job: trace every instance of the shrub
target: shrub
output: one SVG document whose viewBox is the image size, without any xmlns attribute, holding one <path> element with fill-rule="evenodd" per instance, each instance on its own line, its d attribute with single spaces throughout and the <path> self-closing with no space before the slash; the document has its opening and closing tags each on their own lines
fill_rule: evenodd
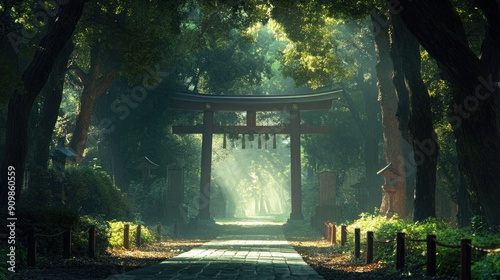
<svg viewBox="0 0 500 280">
<path fill-rule="evenodd" d="M 111 228 L 108 222 L 107 222 L 100 216 L 82 216 L 80 222 L 73 231 L 72 244 L 73 248 L 73 253 L 77 256 L 82 256 L 87 255 L 88 251 L 88 238 L 89 234 L 88 231 L 91 226 L 95 226 L 96 230 L 96 254 L 101 255 L 105 254 L 107 250 L 110 245 L 108 236 Z"/>
<path fill-rule="evenodd" d="M 28 189 L 23 192 L 21 198 L 20 203 L 30 207 L 34 205 L 42 205 L 50 207 L 62 207 L 77 210 L 80 215 L 103 215 L 108 219 L 122 219 L 131 218 L 132 211 L 123 194 L 117 187 L 113 185 L 111 178 L 105 172 L 96 170 L 86 167 L 79 166 L 67 168 L 64 177 L 60 178 L 55 175 L 53 171 L 44 169 L 34 169 L 31 173 L 31 183 Z"/>
<path fill-rule="evenodd" d="M 119 219 L 131 217 L 131 210 L 125 199 L 123 194 L 120 189 L 113 185 L 112 181 L 108 174 L 103 171 L 99 171 L 86 167 L 73 167 L 67 169 L 64 181 L 64 186 L 66 195 L 66 199 L 68 206 L 78 209 L 81 214 L 86 215 L 103 215 L 108 219 Z"/>
<path fill-rule="evenodd" d="M 136 234 L 137 224 L 134 225 L 133 223 L 120 221 L 109 221 L 110 228 L 109 235 L 109 243 L 112 248 L 123 248 L 124 232 L 125 225 L 128 224 L 130 225 L 129 240 L 131 247 L 135 247 Z M 141 244 L 145 245 L 154 243 L 155 238 L 151 231 L 145 226 L 141 225 Z"/>
</svg>

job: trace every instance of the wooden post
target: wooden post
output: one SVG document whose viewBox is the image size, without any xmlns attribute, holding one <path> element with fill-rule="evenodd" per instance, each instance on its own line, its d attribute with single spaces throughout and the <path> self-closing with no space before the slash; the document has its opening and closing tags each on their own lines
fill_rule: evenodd
<svg viewBox="0 0 500 280">
<path fill-rule="evenodd" d="M 356 259 L 360 258 L 360 230 L 359 228 L 355 228 L 355 245 L 354 249 L 355 251 L 354 256 Z"/>
<path fill-rule="evenodd" d="M 156 240 L 157 242 L 161 242 L 161 225 L 159 222 L 157 225 L 157 235 Z"/>
<path fill-rule="evenodd" d="M 96 240 L 96 227 L 94 226 L 90 226 L 89 230 L 88 243 L 88 254 L 90 258 L 95 258 Z"/>
<path fill-rule="evenodd" d="M 138 249 L 141 245 L 141 225 L 138 225 L 136 231 L 136 246 Z"/>
<path fill-rule="evenodd" d="M 35 267 L 36 265 L 36 238 L 35 229 L 31 228 L 28 230 L 27 243 L 28 250 L 27 255 L 27 263 L 28 267 Z"/>
<path fill-rule="evenodd" d="M 426 276 L 435 276 L 436 274 L 436 244 L 435 240 L 436 236 L 434 235 L 427 235 L 426 244 L 427 263 L 426 264 Z"/>
<path fill-rule="evenodd" d="M 294 104 L 292 106 L 293 109 L 290 112 L 290 149 L 291 171 L 291 209 L 290 220 L 303 220 L 304 218 L 302 212 L 301 181 L 301 165 L 300 128 L 300 112 L 298 109 L 298 105 Z"/>
<path fill-rule="evenodd" d="M 405 233 L 399 232 L 397 234 L 396 243 L 397 241 L 396 248 L 396 269 L 399 270 L 404 270 L 405 260 Z"/>
<path fill-rule="evenodd" d="M 71 228 L 66 228 L 66 231 L 64 232 L 63 239 L 63 258 L 66 259 L 70 258 L 71 254 L 71 250 L 72 234 Z"/>
<path fill-rule="evenodd" d="M 366 263 L 368 264 L 373 263 L 373 250 L 374 234 L 372 231 L 368 231 L 367 234 L 367 246 L 366 255 L 367 253 L 366 259 Z"/>
<path fill-rule="evenodd" d="M 324 240 L 328 240 L 328 222 L 324 222 L 323 225 L 323 237 L 326 239 Z"/>
<path fill-rule="evenodd" d="M 125 224 L 124 227 L 124 238 L 123 245 L 125 249 L 129 250 L 130 248 L 129 238 L 130 234 L 130 226 L 129 224 Z"/>
<path fill-rule="evenodd" d="M 347 241 L 347 227 L 346 225 L 342 225 L 341 228 L 341 246 L 345 246 L 345 245 Z"/>
<path fill-rule="evenodd" d="M 335 223 L 331 223 L 330 234 L 330 240 L 331 244 L 336 244 L 336 225 Z"/>
<path fill-rule="evenodd" d="M 468 280 L 472 279 L 471 274 L 471 267 L 472 249 L 470 245 L 471 243 L 471 239 L 462 239 L 461 242 L 461 272 L 460 279 L 463 280 Z"/>
</svg>

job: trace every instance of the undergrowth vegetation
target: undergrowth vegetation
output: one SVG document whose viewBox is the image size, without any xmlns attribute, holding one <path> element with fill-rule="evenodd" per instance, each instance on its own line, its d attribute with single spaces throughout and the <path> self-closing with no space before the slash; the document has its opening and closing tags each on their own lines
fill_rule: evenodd
<svg viewBox="0 0 500 280">
<path fill-rule="evenodd" d="M 460 239 L 471 239 L 474 246 L 484 248 L 500 248 L 500 232 L 496 229 L 486 227 L 477 217 L 471 227 L 463 228 L 454 227 L 436 219 L 429 219 L 422 222 L 416 222 L 394 218 L 388 219 L 379 215 L 362 214 L 360 218 L 349 224 L 347 228 L 348 232 L 347 245 L 342 250 L 352 253 L 354 246 L 354 230 L 359 227 L 361 234 L 361 254 L 365 253 L 366 243 L 366 235 L 367 231 L 373 231 L 375 239 L 374 246 L 374 259 L 388 264 L 394 267 L 395 263 L 396 245 L 395 239 L 398 232 L 405 232 L 405 247 L 406 251 L 405 260 L 405 274 L 421 273 L 425 270 L 426 258 L 426 243 L 411 240 L 425 240 L 428 234 L 434 235 L 439 242 L 451 245 L 460 245 Z M 474 279 L 500 279 L 500 253 L 491 253 L 487 254 L 474 251 L 473 256 L 472 274 Z M 459 276 L 460 271 L 460 249 L 437 246 L 437 275 Z M 340 229 L 337 234 L 340 241 Z"/>
</svg>

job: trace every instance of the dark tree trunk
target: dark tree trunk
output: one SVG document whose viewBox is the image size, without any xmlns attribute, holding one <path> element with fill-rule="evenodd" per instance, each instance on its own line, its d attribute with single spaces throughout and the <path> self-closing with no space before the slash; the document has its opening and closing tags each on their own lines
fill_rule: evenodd
<svg viewBox="0 0 500 280">
<path fill-rule="evenodd" d="M 438 153 L 438 149 L 437 137 L 434 131 L 432 117 L 430 97 L 420 74 L 421 64 L 420 47 L 418 42 L 408 31 L 401 20 L 398 15 L 392 14 L 391 19 L 393 30 L 393 36 L 392 44 L 401 60 L 401 64 L 400 69 L 403 71 L 406 88 L 401 90 L 405 93 L 399 95 L 403 96 L 407 94 L 409 98 L 408 107 L 405 106 L 400 112 L 407 110 L 409 107 L 408 122 L 408 137 L 413 147 L 415 166 L 414 221 L 421 221 L 427 218 L 436 216 L 435 200 L 436 186 L 436 170 Z"/>
<path fill-rule="evenodd" d="M 9 103 L 8 108 L 5 151 L 5 157 L 3 162 L 0 176 L 0 180 L 2 188 L 2 202 L 7 202 L 7 169 L 11 166 L 15 168 L 16 176 L 16 188 L 15 197 L 19 200 L 20 190 L 23 183 L 23 176 L 26 162 L 28 127 L 31 107 L 35 99 L 46 82 L 57 57 L 71 36 L 77 23 L 81 16 L 84 4 L 84 0 L 72 0 L 61 6 L 57 19 L 39 43 L 34 56 L 31 62 L 22 75 L 23 88 L 22 92 L 15 92 Z"/>
<path fill-rule="evenodd" d="M 49 156 L 49 150 L 53 132 L 58 116 L 63 93 L 64 80 L 67 68 L 67 64 L 73 49 L 73 44 L 70 39 L 59 56 L 55 64 L 44 91 L 45 98 L 41 112 L 41 117 L 35 135 L 35 142 L 33 148 L 33 158 L 34 164 L 45 169 L 47 167 Z"/>
<path fill-rule="evenodd" d="M 371 79 L 363 83 L 362 87 L 363 89 L 363 97 L 365 106 L 366 120 L 366 130 L 364 131 L 365 137 L 364 145 L 365 161 L 365 174 L 367 186 L 378 188 L 370 194 L 370 201 L 368 210 L 371 211 L 376 207 L 380 207 L 380 202 L 382 198 L 382 194 L 379 188 L 381 180 L 376 173 L 379 169 L 380 165 L 379 160 L 379 144 L 382 132 L 378 116 L 380 112 L 380 106 L 377 101 L 378 93 L 376 86 L 376 79 L 374 74 Z"/>
<path fill-rule="evenodd" d="M 431 56 L 435 58 L 452 83 L 453 95 L 449 119 L 455 134 L 460 169 L 468 186 L 476 193 L 484 210 L 489 225 L 500 225 L 500 210 L 497 200 L 500 195 L 500 154 L 493 93 L 492 87 L 479 60 L 469 48 L 461 21 L 449 1 L 438 1 L 424 0 L 420 1 L 400 0 L 401 4 L 405 7 L 400 14 L 405 24 Z"/>
<path fill-rule="evenodd" d="M 116 76 L 116 72 L 111 70 L 103 74 L 101 73 L 104 66 L 104 62 L 101 54 L 100 54 L 98 45 L 94 45 L 91 50 L 91 65 L 88 73 L 83 72 L 78 66 L 74 65 L 70 66 L 70 69 L 74 70 L 80 79 L 82 86 L 82 93 L 80 98 L 79 109 L 75 125 L 75 127 L 69 146 L 77 155 L 76 162 L 79 163 L 82 161 L 83 155 L 87 142 L 89 128 L 96 100 L 102 93 L 106 91 Z"/>
<path fill-rule="evenodd" d="M 397 190 L 395 194 L 393 203 L 395 211 L 399 217 L 404 217 L 405 212 L 406 192 L 405 170 L 402 146 L 402 135 L 399 127 L 399 123 L 396 116 L 398 107 L 396 91 L 392 80 L 393 64 L 390 55 L 390 43 L 388 26 L 389 26 L 386 16 L 380 12 L 373 12 L 370 16 L 375 27 L 375 51 L 377 55 L 377 63 L 376 67 L 377 73 L 379 93 L 378 100 L 381 108 L 383 136 L 384 142 L 384 153 L 387 165 L 389 162 L 395 167 L 402 179 L 396 181 L 395 187 Z M 383 215 L 387 212 L 389 205 L 389 198 L 387 194 L 384 194 L 380 209 Z M 380 191 L 380 189 L 371 191 Z"/>
</svg>

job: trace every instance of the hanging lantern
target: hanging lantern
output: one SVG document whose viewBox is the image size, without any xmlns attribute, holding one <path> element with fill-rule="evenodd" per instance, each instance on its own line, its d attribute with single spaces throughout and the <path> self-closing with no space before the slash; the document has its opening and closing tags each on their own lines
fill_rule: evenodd
<svg viewBox="0 0 500 280">
<path fill-rule="evenodd" d="M 258 149 L 262 149 L 262 145 L 261 136 L 262 135 L 258 134 Z"/>
</svg>

